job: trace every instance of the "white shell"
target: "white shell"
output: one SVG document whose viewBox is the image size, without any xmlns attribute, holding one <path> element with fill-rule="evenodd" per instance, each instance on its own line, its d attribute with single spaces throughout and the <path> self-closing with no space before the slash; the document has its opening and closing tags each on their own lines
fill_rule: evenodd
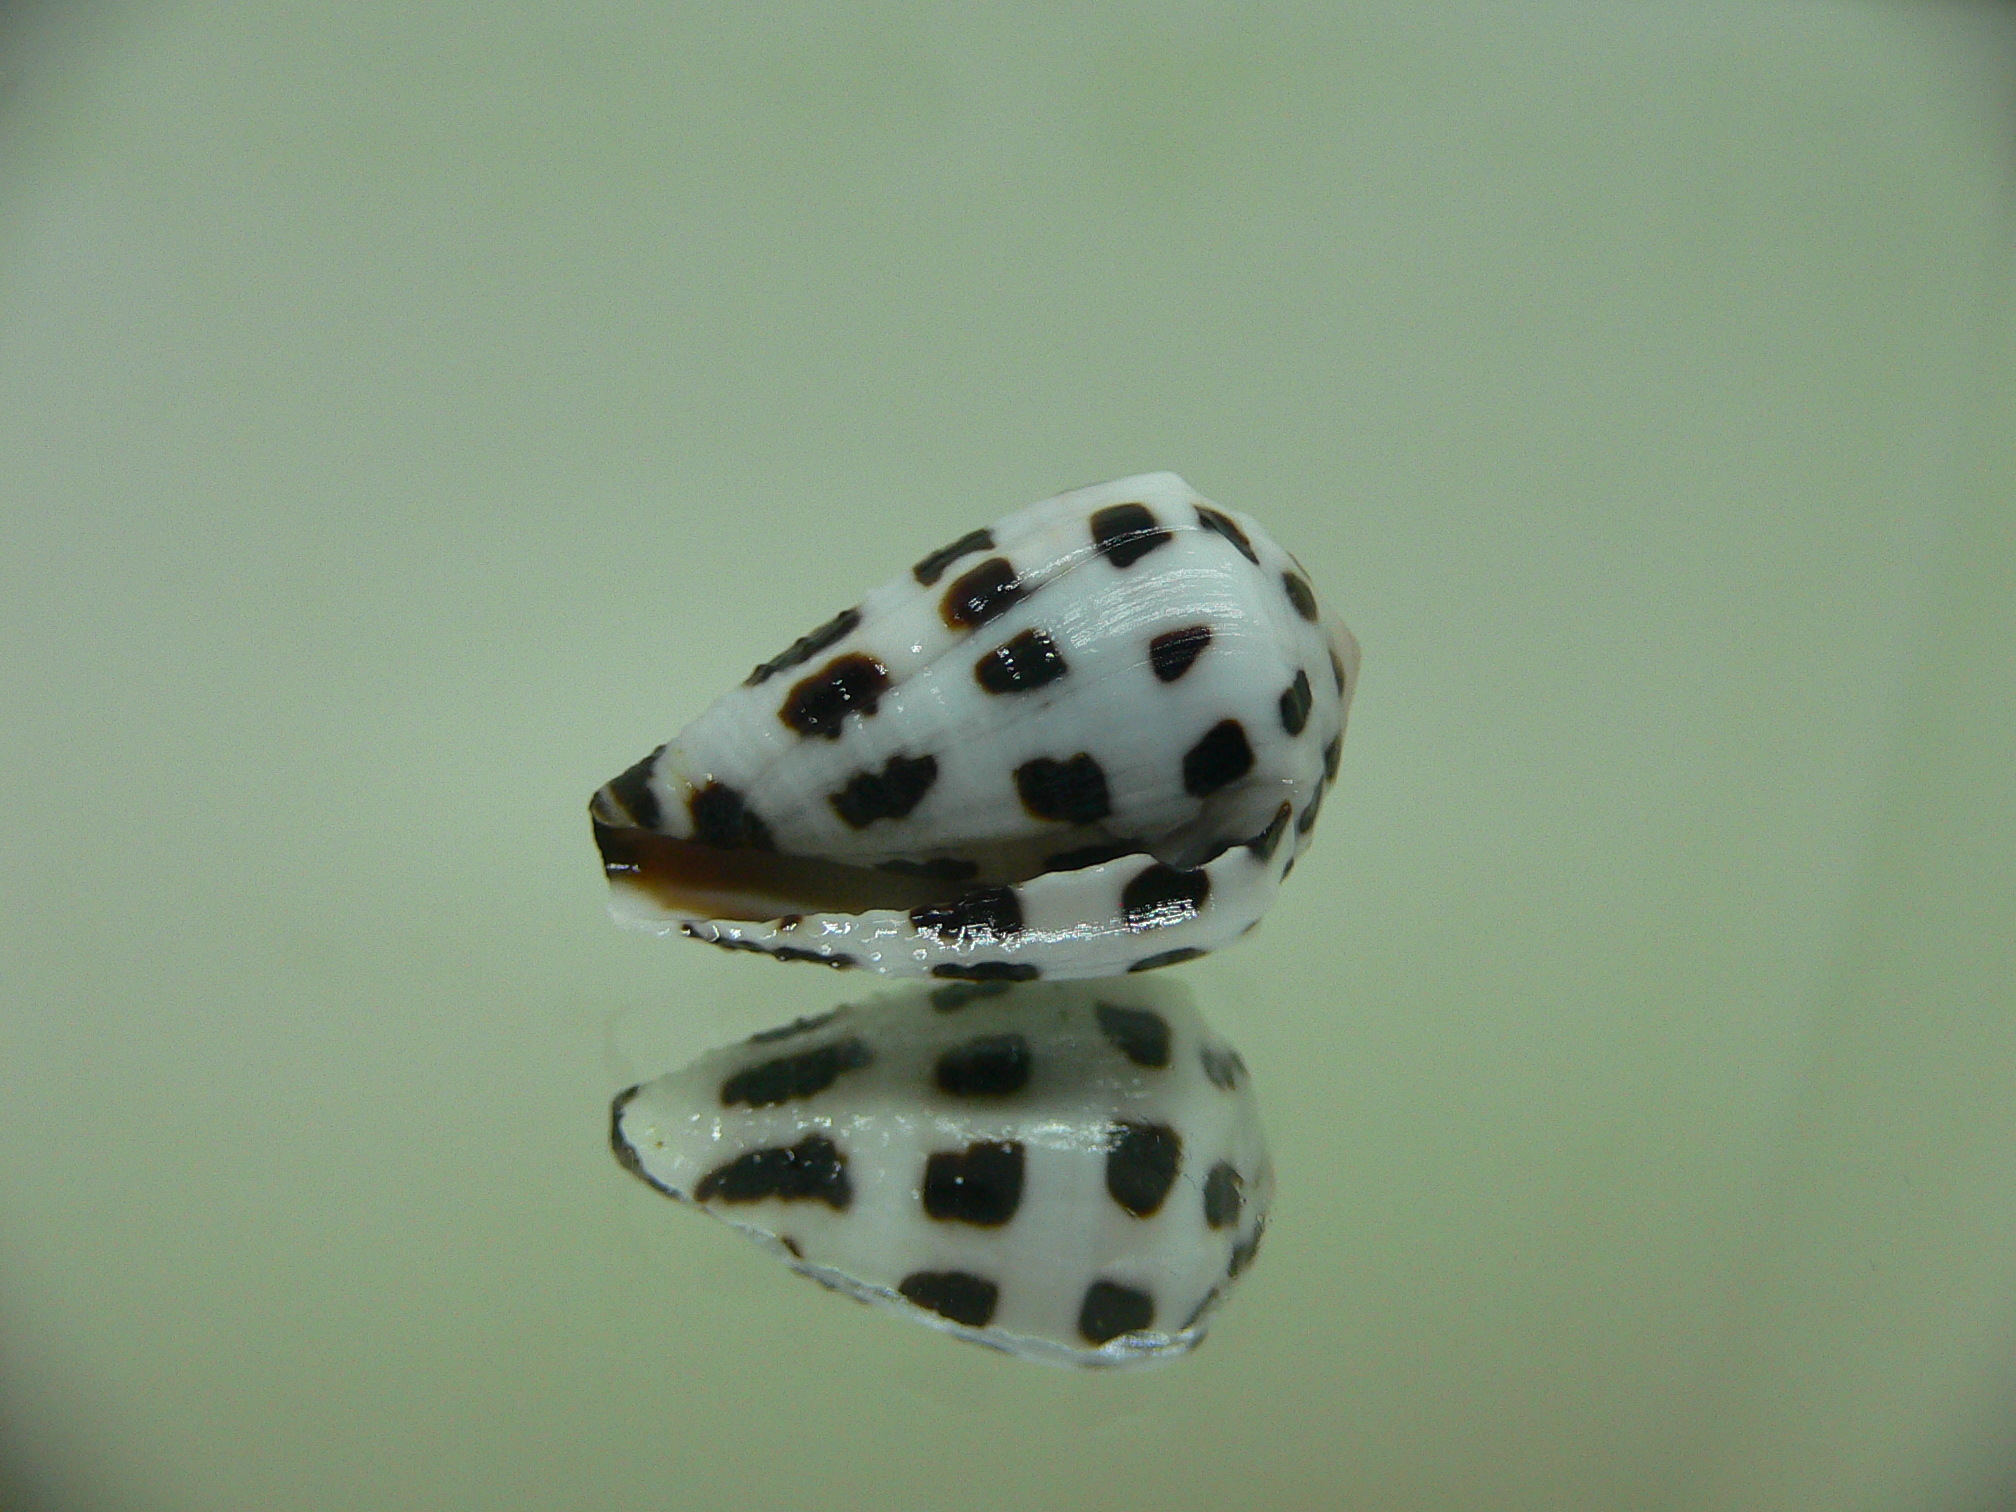
<svg viewBox="0 0 2016 1512">
<path fill-rule="evenodd" d="M 1169 472 L 1088 487 L 1028 507 L 929 556 L 763 666 L 657 751 L 597 792 L 590 807 L 619 919 L 733 948 L 901 975 L 1013 980 L 1107 976 L 1181 961 L 1232 942 L 1258 920 L 1304 847 L 1337 763 L 1360 653 L 1348 629 L 1321 612 L 1302 569 L 1248 517 L 1215 508 Z"/>
<path fill-rule="evenodd" d="M 802 1021 L 711 1053 L 684 1070 L 622 1092 L 612 1106 L 612 1145 L 620 1162 L 655 1189 L 724 1219 L 820 1283 L 962 1337 L 1045 1362 L 1098 1366 L 1150 1362 L 1194 1349 L 1213 1312 L 1259 1247 L 1274 1180 L 1246 1067 L 1175 986 L 1137 982 L 1101 986 L 956 983 Z"/>
</svg>

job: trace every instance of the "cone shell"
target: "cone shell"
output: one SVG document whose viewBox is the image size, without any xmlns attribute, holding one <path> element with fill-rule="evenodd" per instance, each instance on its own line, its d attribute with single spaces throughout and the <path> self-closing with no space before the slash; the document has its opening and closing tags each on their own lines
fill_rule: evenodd
<svg viewBox="0 0 2016 1512">
<path fill-rule="evenodd" d="M 1177 963 L 1230 943 L 1256 923 L 1310 838 L 1327 787 L 1335 778 L 1360 652 L 1348 629 L 1323 610 L 1305 571 L 1249 517 L 1208 503 L 1172 472 L 1083 488 L 1028 507 L 940 548 L 757 667 L 677 736 L 596 792 L 589 806 L 619 919 L 733 949 L 893 975 L 1007 981 L 1107 976 Z"/>
</svg>

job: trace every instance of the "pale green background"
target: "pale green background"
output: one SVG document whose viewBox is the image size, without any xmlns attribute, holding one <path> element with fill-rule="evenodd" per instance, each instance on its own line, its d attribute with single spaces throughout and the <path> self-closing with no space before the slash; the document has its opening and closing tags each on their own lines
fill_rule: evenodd
<svg viewBox="0 0 2016 1512">
<path fill-rule="evenodd" d="M 0 18 L 0 1298 L 0 1429 L 19 1501 L 113 1508 L 1809 1508 L 1983 1507 L 2007 1486 L 2016 1416 L 2016 277 L 2016 24 L 2007 10 L 1859 5 L 938 7 L 191 3 Z M 1076 1377 L 968 1349 L 828 1296 L 621 1174 L 602 1141 L 612 1090 L 859 984 L 621 933 L 606 921 L 583 801 L 754 662 L 939 542 L 1060 487 L 1165 466 L 1270 524 L 1365 642 L 1365 678 L 1320 841 L 1253 942 L 1182 973 L 1256 1071 L 1281 1183 L 1269 1247 L 1197 1357 L 1148 1375 Z"/>
</svg>

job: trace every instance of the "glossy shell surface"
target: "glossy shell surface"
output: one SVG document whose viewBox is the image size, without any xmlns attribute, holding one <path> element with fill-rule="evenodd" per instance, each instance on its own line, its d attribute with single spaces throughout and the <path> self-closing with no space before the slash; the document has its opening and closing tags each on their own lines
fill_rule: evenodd
<svg viewBox="0 0 2016 1512">
<path fill-rule="evenodd" d="M 711 1053 L 684 1070 L 624 1091 L 613 1102 L 611 1137 L 617 1160 L 655 1190 L 730 1223 L 813 1281 L 972 1341 L 1049 1363 L 1111 1367 L 1165 1359 L 1190 1351 L 1259 1248 L 1274 1182 L 1247 1067 L 1172 983 L 1139 981 L 1107 984 L 948 984 L 796 1022 Z"/>
<path fill-rule="evenodd" d="M 1259 919 L 1304 848 L 1337 768 L 1360 655 L 1350 631 L 1323 610 L 1305 571 L 1249 517 L 1211 505 L 1172 472 L 1087 487 L 1028 507 L 931 553 L 755 670 L 666 744 L 595 793 L 590 809 L 619 919 L 729 948 L 898 976 L 1011 981 L 1109 976 L 1185 961 L 1234 941 Z"/>
</svg>

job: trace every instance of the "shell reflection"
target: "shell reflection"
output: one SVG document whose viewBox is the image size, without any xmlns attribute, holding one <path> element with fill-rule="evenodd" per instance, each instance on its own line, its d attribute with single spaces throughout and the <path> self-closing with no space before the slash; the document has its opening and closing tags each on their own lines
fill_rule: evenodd
<svg viewBox="0 0 2016 1512">
<path fill-rule="evenodd" d="M 1190 1351 L 1260 1244 L 1274 1183 L 1250 1078 L 1237 1051 L 1210 1030 L 1180 985 L 1134 981 L 1099 984 L 956 983 L 906 991 L 760 1033 L 617 1096 L 612 1107 L 612 1146 L 621 1164 L 658 1191 L 720 1217 L 784 1258 L 800 1275 L 970 1340 L 1050 1363 L 1105 1366 L 1151 1362 Z"/>
</svg>

